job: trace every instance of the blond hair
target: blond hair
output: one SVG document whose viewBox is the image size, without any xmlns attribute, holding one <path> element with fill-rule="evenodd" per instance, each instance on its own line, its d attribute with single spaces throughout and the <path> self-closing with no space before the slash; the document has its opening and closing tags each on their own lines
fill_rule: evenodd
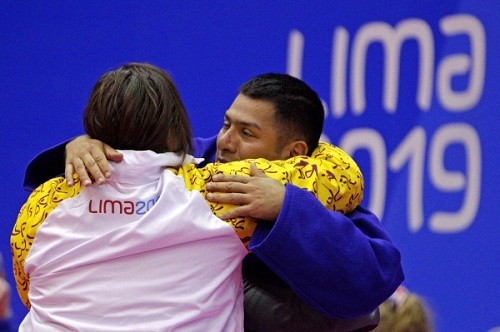
<svg viewBox="0 0 500 332">
<path fill-rule="evenodd" d="M 372 331 L 383 332 L 387 331 L 394 332 L 433 332 L 433 326 L 429 308 L 423 298 L 414 293 L 406 292 L 403 297 L 399 296 L 399 301 L 392 297 L 385 301 L 380 307 L 380 322 L 377 328 Z"/>
</svg>

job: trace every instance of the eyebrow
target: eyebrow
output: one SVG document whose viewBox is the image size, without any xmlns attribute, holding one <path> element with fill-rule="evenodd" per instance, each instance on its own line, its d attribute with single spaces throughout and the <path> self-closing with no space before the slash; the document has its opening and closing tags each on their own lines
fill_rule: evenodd
<svg viewBox="0 0 500 332">
<path fill-rule="evenodd" d="M 251 127 L 255 128 L 261 131 L 262 131 L 262 128 L 257 123 L 248 121 L 243 121 L 233 120 L 228 114 L 227 116 L 227 111 L 224 115 L 224 118 L 233 123 L 240 126 Z"/>
</svg>

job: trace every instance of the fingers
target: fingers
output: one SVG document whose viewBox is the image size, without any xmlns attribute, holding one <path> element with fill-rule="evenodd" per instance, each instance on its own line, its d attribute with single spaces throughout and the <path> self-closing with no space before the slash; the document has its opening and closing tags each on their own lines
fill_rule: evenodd
<svg viewBox="0 0 500 332">
<path fill-rule="evenodd" d="M 67 182 L 67 185 L 71 187 L 72 186 L 74 185 L 73 178 L 74 168 L 72 164 L 66 164 L 65 167 L 65 178 Z"/>
<path fill-rule="evenodd" d="M 225 220 L 233 218 L 238 218 L 240 217 L 249 215 L 249 207 L 247 206 L 240 206 L 242 207 L 237 207 L 225 212 L 219 216 L 220 218 Z"/>
<path fill-rule="evenodd" d="M 208 200 L 213 203 L 219 203 L 237 205 L 242 205 L 247 204 L 251 201 L 249 196 L 245 194 L 241 193 L 237 193 L 231 192 L 227 193 L 221 192 L 210 192 L 208 193 L 207 194 L 207 200 Z"/>
<path fill-rule="evenodd" d="M 251 163 L 250 168 L 250 172 L 251 176 L 258 177 L 267 177 L 264 172 L 259 169 L 255 163 Z"/>
<path fill-rule="evenodd" d="M 207 195 L 207 200 L 213 203 L 224 204 L 230 204 L 236 206 L 219 217 L 226 219 L 241 217 L 250 217 L 262 220 L 275 220 L 279 214 L 282 206 L 285 192 L 285 186 L 278 181 L 268 177 L 265 173 L 258 169 L 256 165 L 252 163 L 250 166 L 250 176 L 228 175 L 218 174 L 213 176 L 211 182 L 206 183 Z"/>
<path fill-rule="evenodd" d="M 88 154 L 84 156 L 83 162 L 88 172 L 90 172 L 91 176 L 98 184 L 102 184 L 105 182 L 105 178 L 108 178 L 111 174 L 108 163 L 106 159 L 105 155 L 102 154 L 102 151 L 98 151 L 98 153 L 92 152 L 92 154 Z M 78 173 L 78 168 L 77 171 Z"/>
<path fill-rule="evenodd" d="M 87 174 L 87 169 L 83 160 L 75 157 L 70 162 L 66 164 L 65 172 L 65 176 L 69 186 L 69 184 L 73 185 L 73 180 L 72 182 L 73 174 L 76 172 L 81 182 L 84 186 L 88 186 L 91 185 L 92 181 L 88 173 Z M 68 179 L 71 178 L 71 180 Z"/>
<path fill-rule="evenodd" d="M 99 184 L 103 184 L 106 180 L 105 179 L 111 177 L 111 171 L 108 160 L 111 160 L 115 162 L 121 162 L 123 159 L 123 154 L 117 151 L 106 144 L 104 144 L 102 149 L 93 145 L 90 146 L 90 154 L 86 154 L 84 157 L 84 164 L 87 170 L 91 175 L 94 180 Z"/>
<path fill-rule="evenodd" d="M 65 175 L 68 185 L 73 185 L 73 178 L 74 172 L 76 172 L 84 186 L 90 185 L 93 179 L 100 184 L 104 183 L 106 178 L 108 178 L 111 174 L 107 157 L 118 162 L 123 159 L 123 155 L 110 147 L 97 140 L 91 139 L 87 136 L 81 136 L 66 145 L 66 158 Z"/>
<path fill-rule="evenodd" d="M 104 144 L 105 155 L 107 159 L 115 162 L 121 162 L 123 159 L 123 154 L 114 149 L 113 148 L 106 144 Z"/>
<path fill-rule="evenodd" d="M 65 168 L 65 175 L 68 185 L 73 186 L 73 174 L 76 172 L 82 184 L 85 186 L 91 185 L 93 178 L 97 183 L 101 184 L 105 182 L 105 177 L 109 177 L 110 175 L 109 165 L 104 157 L 100 155 L 94 156 L 88 153 L 80 157 L 75 156 L 70 159 L 68 159 Z"/>
<path fill-rule="evenodd" d="M 249 182 L 233 182 L 229 181 L 227 182 L 207 182 L 206 187 L 207 191 L 211 192 L 230 193 L 248 193 L 252 188 L 246 185 Z"/>
</svg>

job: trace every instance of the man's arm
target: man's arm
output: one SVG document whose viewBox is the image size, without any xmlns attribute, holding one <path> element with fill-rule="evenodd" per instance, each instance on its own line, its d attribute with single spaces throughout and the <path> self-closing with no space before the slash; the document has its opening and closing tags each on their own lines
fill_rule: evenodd
<svg viewBox="0 0 500 332">
<path fill-rule="evenodd" d="M 212 177 L 212 182 L 207 184 L 207 188 L 211 193 L 207 197 L 211 202 L 237 205 L 237 207 L 224 213 L 224 218 L 250 217 L 267 220 L 276 220 L 276 222 L 260 222 L 255 231 L 249 245 L 249 249 L 294 290 L 302 299 L 319 312 L 330 317 L 347 319 L 371 313 L 380 304 L 397 288 L 404 278 L 402 270 L 400 253 L 391 241 L 376 216 L 365 209 L 359 208 L 346 215 L 326 209 L 317 198 L 307 191 L 291 185 L 281 186 L 273 185 L 274 180 L 264 175 L 254 174 L 250 177 L 218 174 Z M 343 156 L 342 161 L 349 161 L 349 156 Z M 274 201 L 280 197 L 279 203 Z M 332 176 L 332 181 L 338 178 Z"/>
<path fill-rule="evenodd" d="M 351 213 L 347 215 L 327 210 L 313 195 L 292 185 L 286 185 L 285 200 L 277 221 L 273 223 L 259 223 L 248 248 L 287 283 L 298 295 L 319 312 L 331 317 L 348 319 L 368 314 L 392 294 L 404 279 L 400 253 L 391 241 L 376 217 L 366 209 L 359 207 Z"/>
<path fill-rule="evenodd" d="M 110 170 L 108 160 L 118 162 L 122 160 L 123 156 L 117 151 L 101 141 L 89 138 L 87 135 L 81 135 L 74 139 L 63 142 L 38 154 L 28 165 L 26 169 L 23 184 L 24 189 L 31 192 L 37 187 L 47 181 L 53 178 L 64 174 L 69 186 L 73 185 L 73 173 L 76 172 L 84 185 L 89 185 L 93 179 L 102 184 L 110 174 Z M 208 162 L 213 162 L 216 149 L 216 136 L 207 139 L 199 138 L 194 138 L 193 141 L 194 148 L 193 155 L 206 160 L 199 166 L 203 166 Z"/>
<path fill-rule="evenodd" d="M 59 144 L 44 151 L 39 154 L 32 160 L 31 160 L 26 169 L 23 184 L 24 189 L 30 192 L 32 191 L 40 185 L 53 178 L 60 176 L 64 173 L 64 165 L 65 147 L 68 141 Z"/>
<path fill-rule="evenodd" d="M 103 183 L 110 175 L 108 159 L 119 163 L 123 158 L 122 154 L 101 141 L 92 139 L 85 135 L 82 135 L 70 141 L 63 142 L 38 154 L 28 165 L 26 169 L 23 185 L 24 189 L 28 191 L 32 191 L 41 184 L 53 178 L 64 174 L 69 186 L 73 186 L 73 172 L 77 173 L 83 185 L 87 186 L 91 184 L 93 179 L 99 183 Z M 65 153 L 70 146 L 69 152 Z"/>
</svg>

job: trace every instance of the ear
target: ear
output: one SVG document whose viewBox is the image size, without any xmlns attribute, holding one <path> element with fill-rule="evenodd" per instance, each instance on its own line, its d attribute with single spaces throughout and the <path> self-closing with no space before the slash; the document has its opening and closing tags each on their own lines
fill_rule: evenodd
<svg viewBox="0 0 500 332">
<path fill-rule="evenodd" d="M 302 140 L 298 140 L 288 144 L 283 151 L 284 153 L 284 159 L 286 159 L 300 155 L 307 155 L 308 151 L 308 147 L 306 142 Z"/>
</svg>

